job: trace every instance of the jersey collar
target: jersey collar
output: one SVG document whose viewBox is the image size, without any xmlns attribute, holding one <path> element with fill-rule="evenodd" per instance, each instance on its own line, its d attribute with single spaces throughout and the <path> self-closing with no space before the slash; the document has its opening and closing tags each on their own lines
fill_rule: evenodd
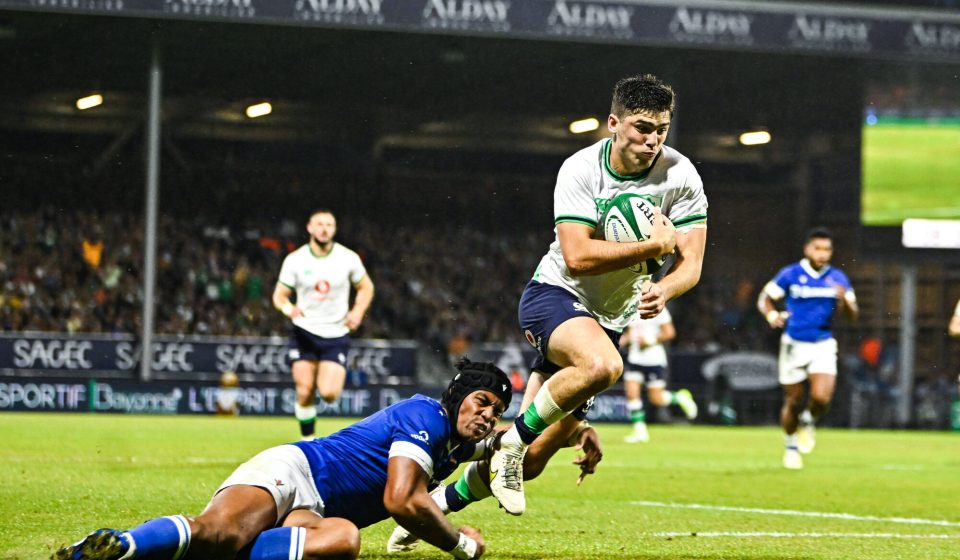
<svg viewBox="0 0 960 560">
<path fill-rule="evenodd" d="M 819 278 L 825 275 L 829 271 L 831 267 L 828 263 L 821 271 L 816 271 L 810 262 L 808 258 L 804 258 L 800 261 L 800 265 L 808 275 L 814 278 Z"/>
<path fill-rule="evenodd" d="M 317 254 L 313 249 L 312 244 L 308 241 L 307 246 L 311 256 L 317 259 L 322 259 L 330 256 L 336 247 L 337 243 L 335 242 L 331 245 L 331 249 L 325 254 Z"/>
<path fill-rule="evenodd" d="M 662 148 L 649 167 L 637 174 L 631 175 L 622 175 L 617 173 L 612 167 L 610 160 L 610 155 L 612 147 L 612 140 L 608 138 L 605 141 L 601 149 L 601 165 L 606 173 L 612 178 L 621 182 L 632 181 L 636 182 L 641 181 L 647 177 L 654 166 L 655 166 L 663 152 Z"/>
</svg>

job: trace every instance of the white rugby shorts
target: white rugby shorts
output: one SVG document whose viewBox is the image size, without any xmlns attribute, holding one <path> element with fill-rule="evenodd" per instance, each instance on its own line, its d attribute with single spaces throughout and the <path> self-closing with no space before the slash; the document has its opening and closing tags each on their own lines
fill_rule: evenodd
<svg viewBox="0 0 960 560">
<path fill-rule="evenodd" d="M 217 493 L 230 486 L 241 485 L 255 486 L 265 489 L 273 496 L 277 509 L 277 524 L 280 525 L 285 517 L 293 510 L 306 509 L 314 512 L 322 516 L 324 512 L 324 505 L 311 474 L 310 466 L 306 457 L 300 449 L 294 445 L 285 444 L 267 449 L 239 466 L 218 488 Z"/>
<path fill-rule="evenodd" d="M 800 383 L 806 380 L 811 373 L 837 375 L 837 358 L 838 348 L 836 339 L 830 338 L 816 342 L 797 341 L 784 334 L 781 338 L 779 361 L 779 384 L 788 385 Z"/>
</svg>

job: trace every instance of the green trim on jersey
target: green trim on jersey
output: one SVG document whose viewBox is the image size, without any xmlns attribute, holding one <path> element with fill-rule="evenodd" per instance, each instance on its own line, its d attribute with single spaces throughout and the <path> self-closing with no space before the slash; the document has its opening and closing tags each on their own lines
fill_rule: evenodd
<svg viewBox="0 0 960 560">
<path fill-rule="evenodd" d="M 280 284 L 290 289 L 295 291 L 296 289 L 296 287 L 291 285 L 289 285 L 281 281 L 279 281 Z"/>
<path fill-rule="evenodd" d="M 657 154 L 657 156 L 648 168 L 638 174 L 632 175 L 621 175 L 614 171 L 610 163 L 610 154 L 612 147 L 612 140 L 607 138 L 604 145 L 601 149 L 601 166 L 608 175 L 614 179 L 620 181 L 641 181 L 647 177 L 659 158 L 662 151 Z"/>
<path fill-rule="evenodd" d="M 539 263 L 532 277 L 532 281 L 533 280 L 539 281 L 540 271 L 541 271 L 542 263 Z"/>
<path fill-rule="evenodd" d="M 680 227 L 696 223 L 701 223 L 707 221 L 707 214 L 697 214 L 671 221 L 675 227 Z"/>
<path fill-rule="evenodd" d="M 338 243 L 335 242 L 332 243 L 331 248 L 325 255 L 319 255 L 314 252 L 312 246 L 309 241 L 306 245 L 311 255 L 312 256 L 317 259 L 321 259 L 329 257 L 332 253 Z"/>
<path fill-rule="evenodd" d="M 555 224 L 557 224 L 569 222 L 578 223 L 589 226 L 595 229 L 599 223 L 595 220 L 588 218 L 579 216 L 567 215 L 560 215 L 555 220 Z"/>
</svg>

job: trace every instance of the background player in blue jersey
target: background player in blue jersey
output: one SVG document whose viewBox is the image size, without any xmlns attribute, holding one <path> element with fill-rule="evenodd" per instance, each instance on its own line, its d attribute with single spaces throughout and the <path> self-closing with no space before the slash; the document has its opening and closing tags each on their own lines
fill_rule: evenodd
<svg viewBox="0 0 960 560">
<path fill-rule="evenodd" d="M 103 528 L 53 554 L 55 560 L 185 559 L 274 560 L 333 558 L 356 558 L 360 549 L 359 529 L 392 516 L 398 523 L 423 540 L 462 559 L 479 558 L 486 546 L 478 530 L 470 527 L 453 528 L 427 492 L 454 471 L 460 463 L 480 458 L 485 452 L 483 440 L 490 435 L 511 400 L 512 390 L 508 376 L 491 363 L 476 363 L 463 359 L 457 365 L 458 372 L 439 401 L 420 395 L 397 403 L 325 438 L 269 448 L 237 468 L 220 487 L 208 505 L 196 518 L 179 515 L 154 519 L 126 532 Z"/>
<path fill-rule="evenodd" d="M 802 454 L 810 453 L 815 445 L 814 425 L 827 410 L 835 390 L 837 369 L 837 343 L 832 334 L 831 325 L 835 310 L 840 307 L 849 319 L 854 320 L 860 315 L 855 294 L 847 275 L 829 265 L 833 252 L 833 236 L 829 230 L 815 227 L 807 235 L 803 249 L 804 259 L 783 268 L 763 289 L 758 299 L 758 308 L 772 328 L 784 328 L 780 346 L 779 365 L 779 380 L 784 392 L 784 401 L 781 411 L 781 423 L 785 433 L 784 467 L 794 469 L 803 468 Z M 809 395 L 804 408 L 805 385 L 808 380 Z M 779 310 L 774 303 L 784 299 L 784 311 Z"/>
</svg>

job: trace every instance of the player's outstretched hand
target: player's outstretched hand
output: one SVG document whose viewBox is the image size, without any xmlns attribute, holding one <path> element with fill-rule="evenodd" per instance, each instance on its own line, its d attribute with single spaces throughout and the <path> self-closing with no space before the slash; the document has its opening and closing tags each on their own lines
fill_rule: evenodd
<svg viewBox="0 0 960 560">
<path fill-rule="evenodd" d="M 641 318 L 646 319 L 650 319 L 658 315 L 664 309 L 666 302 L 666 298 L 661 287 L 657 283 L 645 282 L 641 287 L 641 298 L 636 309 Z"/>
<path fill-rule="evenodd" d="M 577 480 L 578 487 L 582 483 L 586 476 L 595 472 L 597 465 L 602 459 L 602 448 L 598 433 L 592 427 L 588 427 L 579 434 L 578 440 L 574 450 L 583 452 L 583 455 L 576 456 L 572 463 L 579 466 L 581 473 Z"/>
<path fill-rule="evenodd" d="M 676 244 L 676 229 L 670 220 L 662 214 L 659 207 L 655 207 L 650 240 L 659 244 L 661 249 L 658 258 L 667 255 L 674 251 Z"/>
<path fill-rule="evenodd" d="M 469 526 L 464 526 L 459 528 L 459 532 L 476 541 L 477 545 L 477 549 L 476 552 L 472 558 L 479 558 L 485 553 L 485 542 L 479 530 Z"/>
</svg>

